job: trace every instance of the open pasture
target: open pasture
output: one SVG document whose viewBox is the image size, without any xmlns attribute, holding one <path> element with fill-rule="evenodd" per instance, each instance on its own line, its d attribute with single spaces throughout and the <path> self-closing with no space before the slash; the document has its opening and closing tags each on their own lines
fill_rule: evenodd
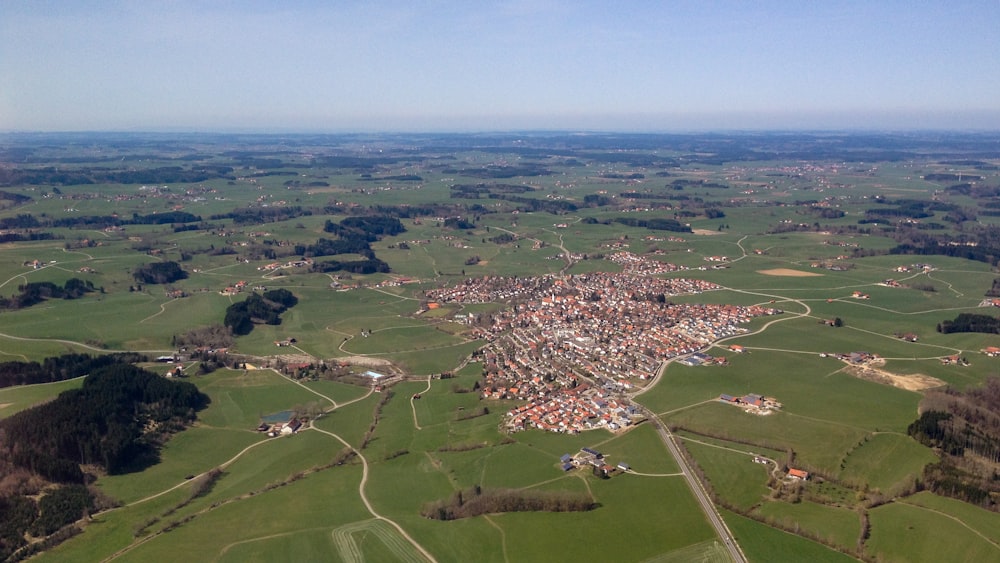
<svg viewBox="0 0 1000 563">
<path fill-rule="evenodd" d="M 48 401 L 54 398 L 63 391 L 78 388 L 82 385 L 83 377 L 51 383 L 9 387 L 0 389 L 0 418 L 6 418 L 17 412 Z"/>
<path fill-rule="evenodd" d="M 793 416 L 803 420 L 855 428 L 860 430 L 891 429 L 902 431 L 915 417 L 920 395 L 883 385 L 862 380 L 840 373 L 845 364 L 839 360 L 806 354 L 784 354 L 772 351 L 752 350 L 748 353 L 729 355 L 730 365 L 726 367 L 693 367 L 671 364 L 653 389 L 639 396 L 641 401 L 655 411 L 670 418 L 683 416 L 690 411 L 700 410 L 739 415 L 750 425 L 779 416 Z M 719 403 L 715 400 L 723 393 L 734 395 L 757 393 L 776 398 L 783 405 L 780 414 L 761 417 L 744 413 L 741 409 Z"/>
<path fill-rule="evenodd" d="M 971 529 L 985 536 L 995 539 L 1000 537 L 1000 516 L 996 513 L 957 500 L 939 496 L 928 492 L 920 492 L 906 498 L 903 502 L 925 508 L 955 518 Z"/>
<path fill-rule="evenodd" d="M 866 544 L 869 550 L 888 561 L 937 561 L 952 560 L 960 553 L 962 559 L 972 561 L 995 561 L 1000 554 L 1000 547 L 995 536 L 987 536 L 958 520 L 953 519 L 947 514 L 904 503 L 892 503 L 870 510 L 871 536 Z"/>
<path fill-rule="evenodd" d="M 920 476 L 924 466 L 938 459 L 931 449 L 922 445 L 909 436 L 893 433 L 878 433 L 845 455 L 844 466 L 837 477 L 842 481 L 853 483 L 863 483 L 871 488 L 886 492 L 904 488 Z"/>
<path fill-rule="evenodd" d="M 763 502 L 769 492 L 766 484 L 769 472 L 774 468 L 772 464 L 759 464 L 752 462 L 754 457 L 736 449 L 753 450 L 750 446 L 734 444 L 724 447 L 702 443 L 699 438 L 685 437 L 683 441 L 685 447 L 697 461 L 707 477 L 710 485 L 715 493 L 732 505 L 747 510 Z"/>
<path fill-rule="evenodd" d="M 784 413 L 762 416 L 748 414 L 735 407 L 718 403 L 713 403 L 691 408 L 662 418 L 668 423 L 676 424 L 685 429 L 733 440 L 746 441 L 773 449 L 791 448 L 796 452 L 799 463 L 808 467 L 816 467 L 833 472 L 839 465 L 842 454 L 866 435 L 868 431 L 853 426 Z"/>
<path fill-rule="evenodd" d="M 854 562 L 856 559 L 818 543 L 778 529 L 726 510 L 721 510 L 723 515 L 736 540 L 751 561 L 806 561 L 840 563 Z"/>
<path fill-rule="evenodd" d="M 317 401 L 324 407 L 330 406 L 319 396 L 268 369 L 242 371 L 236 370 L 225 370 L 195 379 L 200 389 L 211 397 L 211 406 L 199 415 L 199 421 L 207 426 L 253 431 L 261 421 L 262 417 Z"/>
<path fill-rule="evenodd" d="M 756 511 L 757 515 L 769 520 L 773 520 L 786 529 L 798 527 L 809 534 L 845 549 L 854 549 L 860 530 L 860 517 L 858 513 L 849 509 L 832 507 L 807 501 L 792 503 L 780 501 L 764 502 Z"/>
</svg>

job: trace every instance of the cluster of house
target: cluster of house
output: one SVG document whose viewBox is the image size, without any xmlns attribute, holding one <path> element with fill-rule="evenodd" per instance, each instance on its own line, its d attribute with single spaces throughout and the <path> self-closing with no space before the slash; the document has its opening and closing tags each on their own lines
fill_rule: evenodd
<svg viewBox="0 0 1000 563">
<path fill-rule="evenodd" d="M 915 270 L 930 271 L 935 269 L 934 265 L 923 263 L 917 263 L 907 266 L 898 266 L 893 270 L 900 273 L 906 273 Z"/>
<path fill-rule="evenodd" d="M 882 360 L 877 354 L 875 354 L 863 351 L 856 351 L 858 352 L 844 353 L 820 353 L 819 356 L 823 358 L 832 357 L 842 361 L 857 365 L 862 364 L 866 364 L 872 362 L 878 362 Z"/>
<path fill-rule="evenodd" d="M 620 462 L 614 466 L 608 463 L 606 457 L 600 452 L 591 448 L 584 447 L 575 455 L 565 454 L 560 457 L 560 464 L 563 471 L 569 471 L 575 468 L 590 466 L 596 468 L 608 477 L 616 471 L 627 472 L 631 469 L 628 463 Z"/>
<path fill-rule="evenodd" d="M 859 248 L 859 244 L 857 243 L 842 241 L 824 241 L 823 244 L 830 246 L 835 246 L 849 248 Z M 829 208 L 829 205 L 825 206 Z"/>
<path fill-rule="evenodd" d="M 688 269 L 686 267 L 664 262 L 635 254 L 627 251 L 621 251 L 607 257 L 607 260 L 620 265 L 626 273 L 638 275 L 654 275 L 679 271 Z"/>
<path fill-rule="evenodd" d="M 313 263 L 313 260 L 309 258 L 302 258 L 288 261 L 283 264 L 275 262 L 264 265 L 257 268 L 258 271 L 272 271 L 285 268 L 307 267 Z"/>
<path fill-rule="evenodd" d="M 655 376 L 665 360 L 697 352 L 713 341 L 747 331 L 741 325 L 758 316 L 775 314 L 781 311 L 758 306 L 672 304 L 666 297 L 717 289 L 716 285 L 701 280 L 649 278 L 624 274 L 594 273 L 558 278 L 546 276 L 539 278 L 491 278 L 468 280 L 459 286 L 431 291 L 427 297 L 441 301 L 475 302 L 508 301 L 516 305 L 493 316 L 488 326 L 473 329 L 490 342 L 482 351 L 485 358 L 485 382 L 482 393 L 485 398 L 527 400 L 526 406 L 508 412 L 507 426 L 513 430 L 533 427 L 562 432 L 604 427 L 612 430 L 629 426 L 635 413 L 627 403 L 610 400 L 611 395 L 631 388 L 633 379 L 648 380 Z M 591 380 L 593 385 L 581 384 L 581 376 Z"/>
<path fill-rule="evenodd" d="M 723 366 L 728 365 L 728 359 L 724 356 L 711 356 L 702 352 L 696 352 L 676 361 L 681 364 L 691 367 L 709 366 L 718 365 Z"/>
<path fill-rule="evenodd" d="M 23 262 L 23 266 L 31 267 L 31 268 L 36 270 L 41 268 L 46 264 L 38 259 L 33 259 L 35 260 L 30 260 Z M 52 261 L 53 264 L 56 261 Z"/>
<path fill-rule="evenodd" d="M 821 268 L 826 270 L 839 272 L 843 271 L 847 271 L 849 267 L 829 261 L 810 262 L 810 268 Z M 836 256 L 836 260 L 845 260 L 851 257 L 845 255 Z"/>
<path fill-rule="evenodd" d="M 642 416 L 638 408 L 624 400 L 617 399 L 606 390 L 594 387 L 586 383 L 581 383 L 575 387 L 562 389 L 557 393 L 548 393 L 508 412 L 504 423 L 507 430 L 514 432 L 532 428 L 555 432 L 575 434 L 585 430 L 604 428 L 611 431 L 626 429 L 636 423 Z M 497 391 L 492 387 L 486 394 L 494 395 Z"/>
<path fill-rule="evenodd" d="M 228 296 L 236 295 L 244 291 L 248 283 L 245 281 L 241 280 L 230 286 L 228 286 L 219 292 L 221 295 Z"/>
<path fill-rule="evenodd" d="M 480 329 L 488 340 L 511 331 L 513 344 L 531 355 L 547 357 L 595 377 L 648 379 L 653 376 L 663 360 L 696 352 L 715 340 L 740 334 L 747 330 L 740 325 L 758 316 L 774 314 L 779 311 L 757 306 L 675 304 L 668 302 L 666 297 L 686 293 L 696 293 L 716 286 L 699 280 L 673 279 L 645 279 L 619 274 L 586 274 L 568 278 L 538 299 L 524 302 L 493 316 L 491 326 Z"/>
<path fill-rule="evenodd" d="M 285 436 L 296 433 L 303 426 L 303 422 L 298 417 L 293 417 L 285 422 L 279 422 L 271 424 L 262 421 L 256 430 L 265 433 L 270 437 Z"/>
<path fill-rule="evenodd" d="M 556 281 L 556 276 L 551 274 L 543 276 L 522 277 L 502 276 L 487 276 L 476 278 L 468 278 L 454 286 L 436 289 L 427 292 L 428 301 L 445 303 L 449 302 L 466 303 L 509 302 L 531 298 L 552 287 Z"/>
<path fill-rule="evenodd" d="M 969 366 L 970 364 L 967 359 L 956 354 L 957 355 L 951 355 L 939 358 L 942 365 L 954 365 Z"/>
<path fill-rule="evenodd" d="M 748 413 L 764 415 L 770 414 L 774 411 L 780 409 L 782 404 L 772 397 L 767 397 L 757 394 L 752 393 L 741 396 L 735 396 L 727 394 L 721 394 L 718 400 L 724 403 L 741 407 Z"/>
</svg>

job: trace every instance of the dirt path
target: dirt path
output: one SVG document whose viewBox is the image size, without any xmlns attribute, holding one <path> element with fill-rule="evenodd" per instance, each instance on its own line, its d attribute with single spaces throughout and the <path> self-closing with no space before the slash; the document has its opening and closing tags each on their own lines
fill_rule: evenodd
<svg viewBox="0 0 1000 563">
<path fill-rule="evenodd" d="M 368 512 L 376 519 L 384 521 L 393 527 L 428 560 L 434 563 L 437 561 L 427 550 L 414 539 L 398 524 L 394 521 L 386 517 L 379 514 L 375 511 L 365 493 L 365 487 L 368 479 L 369 467 L 366 459 L 361 452 L 356 449 L 338 435 L 328 431 L 317 428 L 311 421 L 310 428 L 334 438 L 353 451 L 362 462 L 363 466 L 362 478 L 359 487 L 359 495 Z"/>
<path fill-rule="evenodd" d="M 410 404 L 412 412 L 413 418 L 414 426 L 416 430 L 421 430 L 418 420 L 414 402 L 420 394 L 415 394 L 410 397 Z M 427 384 L 426 388 L 419 393 L 427 393 L 431 388 L 431 377 L 429 374 L 427 377 Z"/>
<path fill-rule="evenodd" d="M 935 509 L 909 502 L 905 498 L 897 501 L 902 504 L 929 511 L 941 516 L 951 519 L 958 523 L 962 526 L 991 544 L 996 548 L 1000 550 L 1000 544 L 994 539 L 987 536 L 973 528 L 957 517 L 940 511 Z"/>
<path fill-rule="evenodd" d="M 112 508 L 101 513 L 111 512 L 122 508 L 136 506 L 164 495 L 189 484 L 190 482 L 200 478 L 208 473 L 207 471 L 194 476 L 193 478 L 182 481 L 172 487 L 146 497 L 124 505 L 121 507 Z M 218 466 L 219 469 L 224 469 L 233 463 L 250 450 L 270 441 L 270 439 L 262 439 L 262 440 L 249 445 L 228 460 Z"/>
<path fill-rule="evenodd" d="M 87 349 L 103 353 L 113 353 L 117 352 L 122 353 L 128 352 L 149 353 L 170 353 L 174 351 L 162 349 L 156 350 L 119 350 L 102 348 L 75 341 L 63 339 L 45 338 L 21 337 L 3 333 L 0 333 L 0 338 L 5 338 L 16 341 L 35 342 L 52 342 L 65 344 Z"/>
<path fill-rule="evenodd" d="M 146 322 L 146 321 L 156 317 L 165 312 L 166 305 L 176 300 L 172 300 L 162 303 L 159 307 L 159 311 L 139 321 L 140 324 Z"/>
<path fill-rule="evenodd" d="M 505 532 L 502 527 L 497 524 L 489 515 L 485 515 L 484 517 L 487 522 L 498 530 L 500 534 L 501 539 L 502 551 L 505 563 L 509 563 L 510 560 L 507 553 L 506 537 Z"/>
</svg>

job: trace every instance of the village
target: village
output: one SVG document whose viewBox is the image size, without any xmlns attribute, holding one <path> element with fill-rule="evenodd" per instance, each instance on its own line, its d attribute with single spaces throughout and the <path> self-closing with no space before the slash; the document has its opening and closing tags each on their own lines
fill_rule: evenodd
<svg viewBox="0 0 1000 563">
<path fill-rule="evenodd" d="M 667 298 L 719 289 L 715 284 L 699 280 L 680 278 L 664 279 L 612 273 L 589 273 L 559 278 L 551 275 L 531 278 L 497 277 L 469 279 L 457 285 L 428 292 L 427 298 L 433 302 L 475 303 L 505 301 L 512 303 L 512 308 L 494 315 L 487 326 L 474 327 L 475 332 L 490 343 L 478 352 L 484 364 L 483 398 L 524 400 L 525 404 L 509 411 L 504 423 L 508 432 L 534 428 L 557 432 L 574 433 L 596 428 L 618 431 L 634 425 L 642 416 L 626 395 L 644 382 L 654 379 L 669 360 L 690 356 L 689 365 L 700 365 L 710 358 L 698 353 L 714 341 L 747 332 L 742 325 L 757 317 L 779 314 L 780 310 L 758 306 L 675 304 Z"/>
</svg>

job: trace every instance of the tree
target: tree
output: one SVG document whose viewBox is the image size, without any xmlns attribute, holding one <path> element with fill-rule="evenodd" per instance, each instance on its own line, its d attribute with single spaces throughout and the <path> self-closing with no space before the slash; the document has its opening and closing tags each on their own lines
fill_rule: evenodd
<svg viewBox="0 0 1000 563">
<path fill-rule="evenodd" d="M 834 320 L 833 326 L 836 327 L 843 327 L 844 325 L 843 321 L 840 317 L 836 317 Z"/>
</svg>

